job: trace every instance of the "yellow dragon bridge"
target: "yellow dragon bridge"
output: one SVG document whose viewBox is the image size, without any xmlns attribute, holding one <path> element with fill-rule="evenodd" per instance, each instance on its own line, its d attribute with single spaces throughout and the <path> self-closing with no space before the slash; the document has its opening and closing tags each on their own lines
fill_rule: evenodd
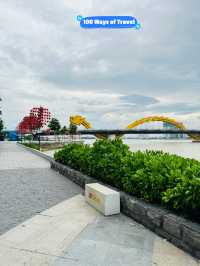
<svg viewBox="0 0 200 266">
<path fill-rule="evenodd" d="M 128 125 L 127 128 L 128 129 L 132 129 L 137 127 L 145 123 L 154 122 L 165 122 L 176 127 L 176 128 L 184 131 L 185 130 L 187 130 L 183 123 L 176 121 L 175 119 L 163 116 L 149 116 L 135 121 Z M 74 124 L 78 126 L 83 125 L 86 129 L 90 129 L 92 128 L 91 124 L 87 121 L 85 117 L 78 115 L 74 116 L 71 116 L 70 119 L 70 123 Z M 200 140 L 200 135 L 188 134 L 190 138 L 191 138 L 194 140 Z M 99 135 L 95 135 L 99 138 L 104 138 L 104 136 L 97 134 Z"/>
</svg>

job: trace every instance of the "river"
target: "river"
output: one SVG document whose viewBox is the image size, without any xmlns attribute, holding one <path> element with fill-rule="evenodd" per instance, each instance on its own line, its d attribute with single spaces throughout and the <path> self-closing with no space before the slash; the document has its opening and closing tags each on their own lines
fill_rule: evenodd
<svg viewBox="0 0 200 266">
<path fill-rule="evenodd" d="M 183 157 L 196 159 L 200 161 L 200 142 L 193 142 L 190 140 L 163 140 L 161 139 L 157 140 L 137 139 L 124 139 L 123 141 L 130 146 L 131 151 L 135 151 L 142 150 L 140 151 L 151 150 L 161 150 L 165 152 L 167 152 L 171 154 L 175 154 L 179 155 Z M 84 142 L 89 144 L 93 143 L 93 140 L 84 140 Z"/>
</svg>

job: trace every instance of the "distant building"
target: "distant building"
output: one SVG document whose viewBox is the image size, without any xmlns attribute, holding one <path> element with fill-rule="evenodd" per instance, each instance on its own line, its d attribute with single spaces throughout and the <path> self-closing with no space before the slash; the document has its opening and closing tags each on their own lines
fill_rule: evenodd
<svg viewBox="0 0 200 266">
<path fill-rule="evenodd" d="M 185 138 L 184 134 L 182 133 L 178 133 L 177 131 L 177 134 L 166 134 L 165 133 L 164 138 L 169 139 L 181 139 Z M 163 129 L 166 130 L 174 130 L 181 131 L 174 125 L 170 124 L 166 122 L 163 122 Z"/>
</svg>

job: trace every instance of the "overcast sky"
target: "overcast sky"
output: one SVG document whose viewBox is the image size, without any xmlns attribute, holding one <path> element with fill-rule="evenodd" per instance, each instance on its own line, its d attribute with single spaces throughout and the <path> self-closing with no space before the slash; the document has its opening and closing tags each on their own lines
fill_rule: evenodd
<svg viewBox="0 0 200 266">
<path fill-rule="evenodd" d="M 79 114 L 86 116 L 95 128 L 124 128 L 135 119 L 151 115 L 164 115 L 176 118 L 191 128 L 200 128 L 200 0 L 112 0 L 108 1 L 96 0 L 0 0 L 0 96 L 3 100 L 3 118 L 8 129 L 14 129 L 19 121 L 26 115 L 33 106 L 47 106 L 54 116 L 61 120 L 62 124 L 67 124 L 70 115 Z M 136 17 L 142 25 L 141 30 L 127 29 L 81 29 L 76 19 L 77 15 L 87 16 L 102 15 L 131 15 Z"/>
</svg>

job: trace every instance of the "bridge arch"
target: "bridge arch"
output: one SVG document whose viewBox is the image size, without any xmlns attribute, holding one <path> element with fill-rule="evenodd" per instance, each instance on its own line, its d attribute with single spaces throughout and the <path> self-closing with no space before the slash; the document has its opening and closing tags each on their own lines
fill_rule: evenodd
<svg viewBox="0 0 200 266">
<path fill-rule="evenodd" d="M 140 119 L 133 122 L 127 126 L 128 129 L 132 129 L 136 127 L 145 123 L 154 122 L 165 122 L 169 124 L 173 125 L 178 129 L 183 130 L 187 130 L 183 123 L 176 121 L 175 119 L 163 116 L 148 116 L 150 117 L 145 117 Z M 199 140 L 200 138 L 199 136 L 191 134 L 188 134 L 192 139 Z"/>
<path fill-rule="evenodd" d="M 163 116 L 149 116 L 140 119 L 133 122 L 127 126 L 127 129 L 131 129 L 136 128 L 136 127 L 145 123 L 154 122 L 165 122 L 174 126 L 181 131 L 187 130 L 183 123 L 176 121 L 175 119 Z M 86 118 L 80 115 L 76 115 L 74 116 L 70 116 L 70 123 L 74 124 L 78 126 L 82 125 L 87 129 L 93 128 L 92 127 L 92 126 L 86 119 Z M 195 140 L 200 140 L 200 135 L 190 134 L 188 134 L 189 137 Z M 96 134 L 95 136 L 98 138 L 106 138 L 106 135 Z M 116 135 L 116 137 L 120 137 L 123 135 Z"/>
</svg>

